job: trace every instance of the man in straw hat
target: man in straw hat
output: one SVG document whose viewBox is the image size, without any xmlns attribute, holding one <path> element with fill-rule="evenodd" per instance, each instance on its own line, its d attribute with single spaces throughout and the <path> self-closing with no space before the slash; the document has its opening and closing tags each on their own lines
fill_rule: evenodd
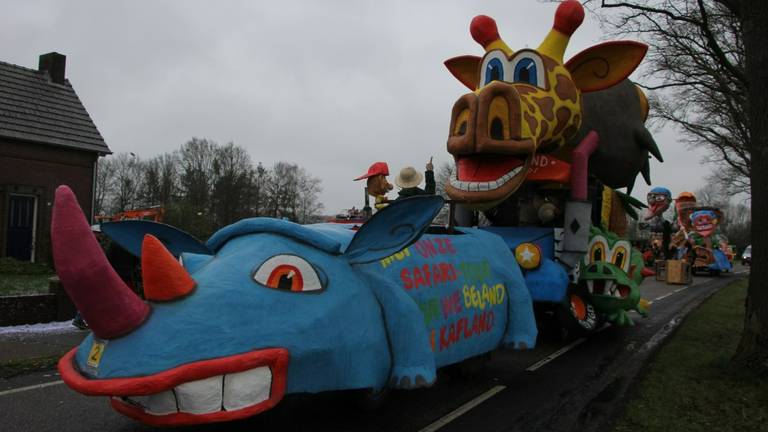
<svg viewBox="0 0 768 432">
<path fill-rule="evenodd" d="M 402 169 L 395 179 L 395 184 L 402 189 L 398 193 L 398 199 L 404 198 L 417 195 L 434 195 L 436 188 L 433 169 L 432 158 L 426 165 L 426 170 L 423 177 L 414 167 L 406 167 Z M 422 181 L 426 177 L 426 181 L 425 190 L 417 187 Z"/>
</svg>

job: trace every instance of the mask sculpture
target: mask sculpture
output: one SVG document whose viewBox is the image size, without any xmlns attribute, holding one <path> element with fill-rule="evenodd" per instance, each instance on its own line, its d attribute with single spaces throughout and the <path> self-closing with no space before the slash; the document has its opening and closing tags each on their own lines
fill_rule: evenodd
<svg viewBox="0 0 768 432">
<path fill-rule="evenodd" d="M 675 205 L 677 216 L 677 222 L 680 230 L 682 230 L 686 235 L 693 230 L 690 217 L 697 204 L 695 195 L 689 192 L 681 192 L 675 201 Z"/>
<path fill-rule="evenodd" d="M 286 393 L 385 387 L 412 388 L 430 385 L 436 378 L 436 369 L 503 346 L 532 347 L 537 337 L 530 295 L 509 249 L 498 236 L 474 229 L 453 236 L 422 234 L 444 203 L 440 197 L 413 197 L 392 203 L 355 231 L 339 224 L 299 225 L 286 221 L 266 218 L 246 219 L 217 231 L 204 246 L 212 253 L 183 253 L 178 261 L 155 236 L 142 237 L 141 256 L 146 302 L 121 283 L 101 252 L 71 189 L 62 185 L 56 192 L 52 226 L 53 255 L 63 285 L 94 332 L 61 359 L 58 366 L 65 383 L 82 394 L 108 396 L 115 411 L 156 427 L 217 422 L 249 417 L 274 407 Z"/>
<path fill-rule="evenodd" d="M 672 197 L 671 193 L 667 188 L 661 187 L 654 187 L 647 195 L 647 200 L 648 208 L 643 218 L 651 232 L 662 232 L 664 229 L 664 221 L 663 214 L 670 206 L 672 202 Z"/>
<path fill-rule="evenodd" d="M 619 238 L 613 233 L 601 230 L 593 226 L 590 230 L 591 234 L 588 253 L 582 262 L 580 282 L 586 286 L 591 302 L 599 313 L 607 320 L 618 325 L 631 325 L 634 323 L 627 312 L 634 309 L 644 317 L 647 313 L 647 302 L 641 300 L 639 285 L 648 274 L 645 269 L 641 253 L 632 248 L 628 240 Z"/>
<path fill-rule="evenodd" d="M 578 143 L 587 141 L 590 132 L 597 131 L 603 146 L 616 145 L 617 149 L 598 150 L 595 154 L 601 167 L 595 167 L 606 175 L 605 183 L 614 188 L 629 185 L 640 170 L 647 170 L 647 151 L 662 159 L 653 140 L 642 125 L 647 109 L 644 95 L 631 83 L 622 83 L 641 61 L 647 50 L 646 44 L 628 41 L 607 42 L 586 49 L 564 63 L 563 56 L 571 36 L 585 18 L 583 8 L 578 1 L 568 0 L 558 6 L 553 27 L 538 48 L 513 51 L 500 37 L 494 20 L 484 15 L 473 18 L 470 28 L 472 36 L 486 51 L 484 57 L 464 56 L 449 59 L 445 63 L 450 72 L 473 92 L 459 98 L 452 110 L 447 149 L 454 156 L 457 176 L 444 186 L 452 199 L 467 203 L 472 208 L 484 210 L 495 206 L 515 192 L 527 177 L 537 153 L 555 152 L 562 158 L 573 163 L 573 175 L 586 177 L 586 162 L 594 148 L 590 142 L 582 155 L 574 155 L 580 148 L 568 143 L 578 135 Z M 607 90 L 620 84 L 617 95 L 606 95 L 616 118 L 604 117 L 601 101 L 596 101 L 590 111 L 584 111 L 586 94 Z M 623 117 L 635 119 L 628 122 L 618 121 Z M 587 125 L 582 134 L 582 125 Z"/>
<path fill-rule="evenodd" d="M 717 228 L 723 218 L 720 210 L 712 207 L 698 207 L 693 209 L 690 217 L 690 221 L 693 231 L 690 235 L 690 239 L 694 249 L 696 256 L 692 267 L 694 272 L 707 271 L 712 274 L 716 274 L 722 271 L 732 271 L 732 265 L 722 248 L 722 244 L 727 244 L 727 240 L 717 233 Z"/>
</svg>

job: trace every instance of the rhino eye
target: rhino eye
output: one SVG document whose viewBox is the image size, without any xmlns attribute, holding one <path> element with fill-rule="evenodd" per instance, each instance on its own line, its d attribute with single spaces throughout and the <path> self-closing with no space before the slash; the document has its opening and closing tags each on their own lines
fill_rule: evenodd
<svg viewBox="0 0 768 432">
<path fill-rule="evenodd" d="M 278 255 L 270 258 L 258 267 L 253 275 L 253 279 L 258 283 L 266 287 L 284 291 L 297 292 L 318 292 L 324 289 L 324 284 L 319 273 L 315 270 L 311 264 L 299 256 L 293 255 Z"/>
</svg>

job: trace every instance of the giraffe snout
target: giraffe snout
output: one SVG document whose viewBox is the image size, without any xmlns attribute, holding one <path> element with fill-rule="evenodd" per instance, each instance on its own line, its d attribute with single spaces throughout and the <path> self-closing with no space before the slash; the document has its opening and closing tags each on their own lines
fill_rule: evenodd
<svg viewBox="0 0 768 432">
<path fill-rule="evenodd" d="M 530 139 L 524 139 L 521 135 L 521 105 L 520 96 L 515 88 L 510 84 L 498 81 L 494 81 L 485 87 L 478 93 L 465 94 L 455 103 L 452 112 L 448 142 L 448 151 L 455 156 L 474 154 L 491 154 L 512 155 L 531 154 L 535 149 L 535 143 Z"/>
</svg>

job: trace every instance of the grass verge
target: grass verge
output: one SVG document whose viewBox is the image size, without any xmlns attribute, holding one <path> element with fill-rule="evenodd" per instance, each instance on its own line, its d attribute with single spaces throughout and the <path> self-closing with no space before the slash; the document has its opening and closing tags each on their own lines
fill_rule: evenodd
<svg viewBox="0 0 768 432">
<path fill-rule="evenodd" d="M 63 354 L 62 354 L 19 360 L 13 360 L 4 362 L 0 362 L 0 379 L 5 379 L 20 375 L 41 371 L 53 369 Z"/>
<path fill-rule="evenodd" d="M 50 275 L 41 275 L 37 274 L 31 275 L 0 274 L 0 296 L 24 295 L 33 294 L 40 294 L 47 293 L 49 288 L 49 281 Z"/>
<path fill-rule="evenodd" d="M 0 296 L 22 295 L 48 293 L 48 278 L 54 274 L 51 268 L 44 265 L 20 261 L 8 257 L 0 258 Z"/>
<path fill-rule="evenodd" d="M 745 372 L 728 373 L 727 365 L 736 348 L 743 323 L 747 281 L 743 279 L 725 287 L 688 316 L 675 333 L 650 364 L 647 373 L 638 384 L 635 395 L 628 402 L 624 415 L 617 422 L 614 432 L 644 431 L 670 431 L 681 432 L 711 430 L 722 431 L 747 431 L 768 430 L 768 379 L 756 377 Z"/>
</svg>

